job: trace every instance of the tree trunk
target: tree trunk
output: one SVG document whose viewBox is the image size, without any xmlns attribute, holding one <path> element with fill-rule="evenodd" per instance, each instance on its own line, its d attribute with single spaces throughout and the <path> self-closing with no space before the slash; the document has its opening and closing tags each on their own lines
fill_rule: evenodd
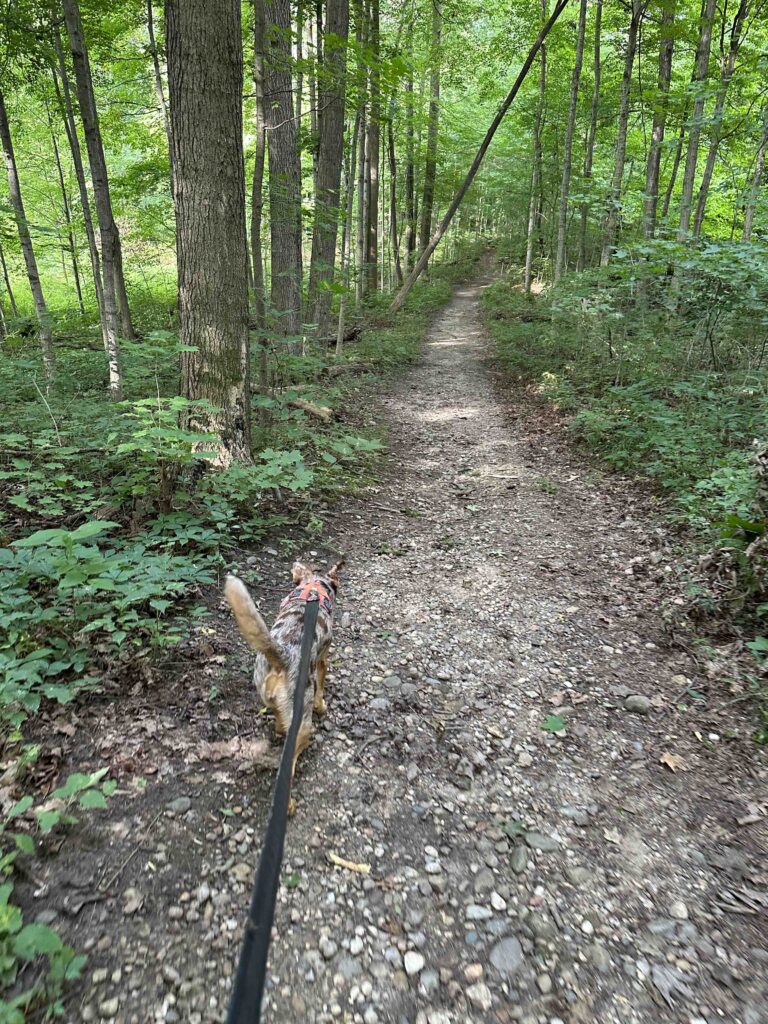
<svg viewBox="0 0 768 1024">
<path fill-rule="evenodd" d="M 665 194 L 662 209 L 662 223 L 666 225 L 668 217 L 671 200 L 673 195 L 682 155 L 683 144 L 685 136 L 687 116 L 687 106 L 686 104 L 681 115 L 681 122 L 680 129 L 676 143 L 672 167 L 669 180 Z"/>
<path fill-rule="evenodd" d="M 259 333 L 258 349 L 259 381 L 262 391 L 266 391 L 269 383 L 268 352 L 266 337 L 266 299 L 264 265 L 261 242 L 263 211 L 263 185 L 266 151 L 266 122 L 264 104 L 264 70 L 266 39 L 266 24 L 264 3 L 260 0 L 254 0 L 254 53 L 253 76 L 255 102 L 256 130 L 250 233 L 255 315 L 256 326 Z M 266 409 L 261 412 L 266 418 Z"/>
<path fill-rule="evenodd" d="M 406 267 L 408 271 L 412 269 L 417 241 L 416 234 L 417 230 L 415 206 L 414 130 L 414 94 L 413 71 L 410 62 L 412 58 L 412 44 L 409 50 L 409 67 L 405 85 L 406 96 L 405 105 L 406 162 L 405 173 L 405 233 Z"/>
<path fill-rule="evenodd" d="M 277 332 L 293 339 L 291 346 L 294 352 L 300 351 L 302 280 L 301 181 L 301 175 L 296 126 L 293 115 L 292 69 L 290 38 L 291 23 L 290 18 L 291 8 L 289 0 L 268 0 L 265 5 L 267 27 L 264 92 L 268 155 L 271 253 L 271 304 L 278 318 Z"/>
<path fill-rule="evenodd" d="M 368 24 L 368 40 L 371 56 L 371 63 L 369 76 L 370 88 L 370 114 L 367 123 L 366 169 L 366 260 L 367 290 L 376 291 L 378 283 L 378 234 L 380 135 L 381 106 L 380 89 L 380 21 L 379 0 L 370 0 L 370 14 Z"/>
<path fill-rule="evenodd" d="M 89 61 L 82 34 L 82 28 L 77 0 L 62 0 L 74 65 L 79 104 L 85 133 L 101 239 L 103 304 L 101 312 L 102 333 L 109 366 L 109 396 L 114 400 L 122 399 L 122 377 L 118 321 L 118 299 L 116 286 L 117 258 L 119 251 L 119 238 L 112 210 L 106 166 L 93 93 Z"/>
<path fill-rule="evenodd" d="M 51 70 L 58 101 L 61 111 L 77 181 L 84 226 L 87 240 L 97 304 L 101 315 L 103 307 L 103 294 L 101 261 L 95 233 L 83 163 L 77 131 L 67 69 L 58 29 L 52 34 L 58 65 L 58 76 L 56 69 Z M 59 75 L 62 81 L 59 86 Z"/>
<path fill-rule="evenodd" d="M 427 141 L 424 171 L 419 247 L 421 254 L 427 248 L 431 234 L 436 176 L 439 123 L 442 20 L 442 7 L 441 0 L 432 0 L 432 17 L 430 59 L 430 97 L 428 118 Z"/>
<path fill-rule="evenodd" d="M 476 175 L 481 165 L 486 152 L 500 124 L 513 102 L 538 52 L 552 27 L 568 4 L 569 0 L 557 0 L 554 10 L 541 30 L 503 103 L 500 106 L 488 130 L 462 183 L 451 201 L 445 214 L 413 270 L 397 293 L 389 308 L 391 312 L 395 312 L 401 308 L 409 292 L 425 268 L 432 254 L 438 246 Z"/>
<path fill-rule="evenodd" d="M 664 140 L 668 108 L 674 45 L 674 26 L 677 0 L 664 0 L 661 25 L 657 92 L 654 103 L 654 112 L 650 147 L 647 161 L 643 221 L 643 233 L 646 238 L 652 238 L 655 233 L 659 193 L 659 183 L 662 145 Z"/>
<path fill-rule="evenodd" d="M 689 233 L 699 145 L 706 99 L 703 83 L 708 76 L 712 29 L 717 0 L 702 0 L 699 36 L 692 79 L 694 90 L 693 109 L 689 127 L 688 141 L 680 207 L 680 217 L 678 231 L 678 240 L 685 240 Z"/>
<path fill-rule="evenodd" d="M 615 151 L 614 168 L 608 200 L 608 207 L 604 227 L 601 260 L 601 266 L 606 266 L 610 259 L 614 246 L 620 218 L 622 186 L 626 153 L 632 75 L 640 20 L 646 0 L 632 0 L 630 24 L 627 35 L 626 50 L 620 97 L 617 141 Z"/>
<path fill-rule="evenodd" d="M 242 111 L 243 67 L 240 0 L 166 0 L 165 6 L 177 243 L 179 304 L 182 344 L 190 349 L 182 353 L 182 395 L 189 400 L 210 402 L 214 410 L 189 409 L 185 418 L 188 428 L 219 435 L 214 447 L 219 465 L 250 460 L 250 408 L 247 251 Z"/>
<path fill-rule="evenodd" d="M 344 122 L 346 87 L 347 42 L 349 23 L 349 0 L 327 0 L 326 31 L 329 37 L 325 47 L 320 95 L 320 138 L 310 274 L 308 307 L 311 319 L 318 325 L 318 333 L 321 338 L 328 333 L 330 325 L 331 291 L 328 286 L 333 283 L 340 204 L 341 173 L 344 151 Z"/>
<path fill-rule="evenodd" d="M 168 109 L 162 77 L 161 69 L 154 31 L 154 23 L 153 0 L 147 0 L 147 23 L 150 51 L 153 67 L 155 92 L 160 109 L 168 145 L 171 179 L 171 188 L 173 185 L 172 148 L 170 123 Z"/>
<path fill-rule="evenodd" d="M 546 87 L 546 46 L 543 41 L 540 48 L 540 61 L 539 92 L 535 116 L 533 134 L 533 161 L 526 243 L 526 253 L 524 277 L 524 287 L 526 294 L 530 294 L 533 275 L 533 260 L 536 230 L 542 213 L 540 197 L 543 176 L 542 159 L 542 132 Z M 542 23 L 546 23 L 547 0 L 541 0 Z"/>
<path fill-rule="evenodd" d="M 394 263 L 396 281 L 399 288 L 402 284 L 403 280 L 397 219 L 397 165 L 393 123 L 394 113 L 394 102 L 390 107 L 390 115 L 387 126 L 388 136 L 388 151 L 390 178 L 390 233 L 391 247 Z"/>
<path fill-rule="evenodd" d="M 768 102 L 763 110 L 762 132 L 755 161 L 755 165 L 744 213 L 744 224 L 742 238 L 743 242 L 750 242 L 757 202 L 760 191 L 768 148 Z"/>
<path fill-rule="evenodd" d="M 597 0 L 596 6 L 594 36 L 593 80 L 590 120 L 586 143 L 583 170 L 583 181 L 591 180 L 596 136 L 600 95 L 601 73 L 601 32 L 603 0 Z M 586 201 L 581 203 L 580 210 L 579 247 L 577 262 L 577 270 L 582 271 L 586 268 L 587 258 L 587 233 L 589 214 L 589 205 Z"/>
<path fill-rule="evenodd" d="M 3 279 L 11 308 L 13 316 L 18 317 L 19 313 L 11 283 L 2 245 L 0 243 L 0 264 L 2 268 Z"/>
<path fill-rule="evenodd" d="M 0 91 L 0 140 L 3 148 L 8 178 L 9 194 L 33 300 L 36 317 L 39 325 L 39 336 L 46 380 L 48 387 L 53 382 L 55 371 L 55 355 L 53 345 L 50 320 L 38 271 L 34 249 L 25 212 L 5 103 L 4 96 Z M 15 304 L 12 300 L 12 305 L 16 313 Z M 7 272 L 4 263 L 4 270 L 7 279 Z"/>
<path fill-rule="evenodd" d="M 355 121 L 352 141 L 346 164 L 346 209 L 342 232 L 341 253 L 341 276 L 344 287 L 340 295 L 335 355 L 339 359 L 343 353 L 346 306 L 350 283 L 349 268 L 350 264 L 353 221 L 354 188 L 356 169 L 356 157 L 362 119 L 362 111 L 358 110 Z"/>
<path fill-rule="evenodd" d="M 61 195 L 67 241 L 66 248 L 69 253 L 79 308 L 81 313 L 85 313 L 82 291 L 75 236 L 72 222 L 70 201 L 66 186 L 59 150 L 47 99 L 45 103 L 48 123 L 54 155 Z"/>
<path fill-rule="evenodd" d="M 731 24 L 728 54 L 721 54 L 721 78 L 716 97 L 712 121 L 712 133 L 705 166 L 697 197 L 696 211 L 694 217 L 693 234 L 697 239 L 700 235 L 705 216 L 707 199 L 712 178 L 718 150 L 722 136 L 724 107 L 727 94 L 734 72 L 738 53 L 744 38 L 742 30 L 748 11 L 748 0 L 742 0 Z"/>
<path fill-rule="evenodd" d="M 558 232 L 554 273 L 554 280 L 558 281 L 568 265 L 566 256 L 568 200 L 569 196 L 572 161 L 573 138 L 577 112 L 579 85 L 583 60 L 584 43 L 586 27 L 587 0 L 580 1 L 575 57 L 571 81 L 568 116 L 565 134 L 558 223 Z"/>
</svg>

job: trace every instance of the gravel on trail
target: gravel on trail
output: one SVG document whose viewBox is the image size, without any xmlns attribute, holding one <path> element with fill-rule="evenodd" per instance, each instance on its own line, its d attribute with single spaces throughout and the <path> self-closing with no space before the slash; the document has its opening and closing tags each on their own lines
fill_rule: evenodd
<svg viewBox="0 0 768 1024">
<path fill-rule="evenodd" d="M 335 517 L 328 544 L 348 554 L 327 688 L 328 711 L 299 767 L 296 814 L 289 824 L 263 1019 L 270 1023 L 455 1024 L 520 1021 L 524 1024 L 765 1024 L 768 1019 L 768 878 L 766 874 L 765 760 L 756 748 L 692 719 L 683 696 L 700 684 L 692 660 L 665 642 L 656 572 L 662 529 L 630 486 L 595 473 L 497 379 L 488 360 L 477 285 L 460 288 L 433 328 L 422 359 L 378 404 L 389 433 L 390 461 L 380 485 L 348 501 Z M 87 983 L 70 1009 L 73 1022 L 223 1021 L 273 776 L 236 768 L 247 747 L 219 747 L 212 759 L 190 758 L 167 742 L 160 771 L 109 834 L 120 851 L 106 875 L 118 872 L 108 900 L 89 905 L 77 919 L 92 956 Z M 245 737 L 270 735 L 250 692 L 246 652 L 224 617 L 210 641 L 236 675 L 229 724 Z M 274 613 L 289 563 L 280 552 L 268 594 L 254 592 L 266 615 Z M 172 731 L 178 749 L 203 726 L 193 714 Z M 162 782 L 168 790 L 153 806 L 149 792 Z M 206 686 L 225 670 L 214 662 Z"/>
</svg>

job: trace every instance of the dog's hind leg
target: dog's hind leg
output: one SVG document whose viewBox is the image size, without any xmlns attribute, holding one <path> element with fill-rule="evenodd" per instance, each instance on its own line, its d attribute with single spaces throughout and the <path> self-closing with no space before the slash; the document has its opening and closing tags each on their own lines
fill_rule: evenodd
<svg viewBox="0 0 768 1024">
<path fill-rule="evenodd" d="M 316 683 L 314 699 L 314 709 L 319 715 L 325 715 L 327 708 L 324 698 L 324 688 L 327 669 L 327 654 L 318 658 L 316 674 Z"/>
<path fill-rule="evenodd" d="M 298 732 L 292 770 L 291 782 L 291 786 L 293 786 L 296 770 L 298 760 L 301 754 L 308 746 L 312 735 L 313 730 L 312 723 L 302 722 Z M 292 816 L 295 812 L 296 804 L 295 800 L 292 796 L 289 802 L 289 815 Z"/>
</svg>

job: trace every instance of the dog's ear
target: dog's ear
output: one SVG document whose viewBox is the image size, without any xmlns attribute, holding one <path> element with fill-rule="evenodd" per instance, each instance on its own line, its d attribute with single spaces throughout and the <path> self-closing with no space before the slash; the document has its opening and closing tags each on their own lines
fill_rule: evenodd
<svg viewBox="0 0 768 1024">
<path fill-rule="evenodd" d="M 284 651 L 273 639 L 263 619 L 256 608 L 244 584 L 234 576 L 227 575 L 224 590 L 226 598 L 233 612 L 243 637 L 252 649 L 263 654 L 271 668 L 285 670 L 289 664 Z"/>
<path fill-rule="evenodd" d="M 312 577 L 312 569 L 298 560 L 294 562 L 292 569 L 292 577 L 295 584 L 298 584 Z"/>
<path fill-rule="evenodd" d="M 330 568 L 326 574 L 328 579 L 335 590 L 338 590 L 340 582 L 340 573 L 345 563 L 345 558 L 343 555 L 337 563 Z"/>
</svg>

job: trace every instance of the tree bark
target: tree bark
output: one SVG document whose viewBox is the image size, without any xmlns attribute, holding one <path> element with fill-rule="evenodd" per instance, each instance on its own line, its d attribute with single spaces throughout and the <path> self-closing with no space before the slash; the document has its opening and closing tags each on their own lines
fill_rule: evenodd
<svg viewBox="0 0 768 1024">
<path fill-rule="evenodd" d="M 440 78 L 442 23 L 442 7 L 441 0 L 432 0 L 432 18 L 430 56 L 430 94 L 426 151 L 424 171 L 419 247 L 421 254 L 427 248 L 431 236 L 436 177 L 440 100 Z"/>
<path fill-rule="evenodd" d="M 49 315 L 39 274 L 33 245 L 25 212 L 3 92 L 0 92 L 0 140 L 2 144 L 8 177 L 9 195 L 23 256 L 39 329 L 39 336 L 46 380 L 48 387 L 52 384 L 55 374 L 55 356 Z M 11 301 L 15 311 L 15 304 Z"/>
<path fill-rule="evenodd" d="M 13 316 L 18 317 L 19 313 L 11 283 L 2 245 L 0 243 L 0 265 L 2 269 L 3 278 L 11 309 Z"/>
<path fill-rule="evenodd" d="M 674 26 L 677 0 L 665 0 L 662 11 L 658 72 L 657 92 L 654 103 L 654 112 L 651 139 L 646 169 L 646 177 L 643 220 L 643 233 L 646 238 L 652 238 L 655 234 L 659 194 L 659 182 L 662 146 L 664 139 L 668 109 L 674 45 Z"/>
<path fill-rule="evenodd" d="M 72 220 L 70 199 L 67 190 L 59 150 L 47 99 L 45 103 L 48 123 L 54 155 L 61 195 L 66 235 L 66 247 L 69 252 L 79 309 L 81 313 L 85 313 L 77 254 L 77 249 Z"/>
<path fill-rule="evenodd" d="M 679 215 L 678 240 L 684 240 L 688 237 L 692 210 L 693 194 L 698 158 L 698 152 L 702 128 L 702 121 L 706 100 L 703 84 L 708 76 L 709 61 L 713 21 L 716 7 L 716 0 L 702 0 L 699 36 L 692 79 L 694 98 L 692 114 L 689 126 L 688 140 Z"/>
<path fill-rule="evenodd" d="M 247 250 L 242 110 L 243 66 L 240 0 L 166 0 L 165 9 L 177 241 L 179 304 L 182 344 L 191 350 L 182 352 L 182 395 L 191 401 L 207 400 L 214 409 L 189 408 L 185 417 L 186 427 L 218 435 L 213 447 L 219 464 L 250 460 L 250 407 Z"/>
<path fill-rule="evenodd" d="M 293 104 L 290 5 L 289 0 L 267 0 L 265 4 L 267 28 L 264 91 L 268 157 L 271 249 L 271 304 L 278 318 L 276 326 L 277 332 L 292 339 L 292 351 L 300 351 L 302 258 L 301 201 L 301 171 Z"/>
<path fill-rule="evenodd" d="M 380 19 L 379 0 L 369 0 L 368 40 L 371 56 L 371 63 L 369 73 L 370 95 L 370 114 L 367 121 L 366 172 L 366 264 L 367 290 L 376 291 L 378 284 L 378 234 L 380 135 L 381 106 L 380 89 Z"/>
<path fill-rule="evenodd" d="M 261 241 L 263 213 L 263 189 L 266 152 L 266 119 L 264 105 L 264 72 L 266 37 L 266 20 L 263 0 L 254 0 L 254 52 L 253 75 L 256 123 L 256 131 L 251 210 L 250 237 L 253 281 L 255 322 L 259 336 L 258 362 L 260 387 L 266 392 L 269 381 L 268 352 L 266 337 L 266 298 L 264 264 Z M 266 419 L 266 410 L 262 410 L 262 417 Z"/>
<path fill-rule="evenodd" d="M 524 277 L 524 289 L 526 294 L 530 294 L 533 276 L 533 259 L 536 230 L 541 217 L 542 207 L 540 196 L 543 176 L 542 159 L 542 130 L 546 89 L 547 52 L 545 43 L 542 41 L 540 52 L 539 92 L 534 122 L 533 137 L 533 161 L 526 242 L 526 253 Z M 547 0 L 541 0 L 542 23 L 546 23 Z"/>
<path fill-rule="evenodd" d="M 601 266 L 606 266 L 610 260 L 614 246 L 620 218 L 622 187 L 626 154 L 632 75 L 640 21 L 646 0 L 632 0 L 630 23 L 627 35 L 626 51 L 620 96 L 618 130 L 614 161 L 614 169 L 608 199 L 608 207 L 605 220 L 601 258 Z"/>
<path fill-rule="evenodd" d="M 754 222 L 754 217 L 761 186 L 768 148 L 768 102 L 763 110 L 762 131 L 755 162 L 755 166 L 745 207 L 742 239 L 745 243 L 750 241 Z"/>
<path fill-rule="evenodd" d="M 681 123 L 676 144 L 670 176 L 664 198 L 662 209 L 662 223 L 666 225 L 668 218 L 671 201 L 673 195 L 682 155 L 683 145 L 686 130 L 687 112 L 687 104 L 683 110 L 681 117 Z"/>
<path fill-rule="evenodd" d="M 118 318 L 118 300 L 116 284 L 119 238 L 112 210 L 106 166 L 93 93 L 89 61 L 82 34 L 82 28 L 77 0 L 63 0 L 64 12 L 73 57 L 79 104 L 85 133 L 101 239 L 103 305 L 101 311 L 102 334 L 109 367 L 109 396 L 116 401 L 122 399 L 122 376 Z"/>
<path fill-rule="evenodd" d="M 412 270 L 417 240 L 416 234 L 415 187 L 414 146 L 414 92 L 413 71 L 410 62 L 412 58 L 412 44 L 409 44 L 409 67 L 405 85 L 405 111 L 406 159 L 404 187 L 405 193 L 405 235 L 406 267 L 408 271 Z"/>
<path fill-rule="evenodd" d="M 488 130 L 462 183 L 450 203 L 444 216 L 414 268 L 394 298 L 389 308 L 391 312 L 395 312 L 401 308 L 409 292 L 421 274 L 444 235 L 478 171 L 488 148 L 500 124 L 513 102 L 538 52 L 552 27 L 568 4 L 569 0 L 558 0 L 551 15 L 541 30 L 511 88 L 496 114 Z"/>
<path fill-rule="evenodd" d="M 573 139 L 577 111 L 579 86 L 582 66 L 586 26 L 587 0 L 580 0 L 575 56 L 570 88 L 569 107 L 564 143 L 563 162 L 558 221 L 558 232 L 554 273 L 555 283 L 559 280 L 567 266 L 566 251 L 568 215 L 568 206 L 572 161 Z"/>
<path fill-rule="evenodd" d="M 311 319 L 318 325 L 319 337 L 327 335 L 330 325 L 331 292 L 328 287 L 334 278 L 340 199 L 341 174 L 344 150 L 344 123 L 346 88 L 347 43 L 349 24 L 349 0 L 327 0 L 325 41 L 322 78 L 320 82 L 320 142 L 319 147 L 308 305 Z"/>
<path fill-rule="evenodd" d="M 707 199 L 716 161 L 717 153 L 722 136 L 724 106 L 729 87 L 734 73 L 737 56 L 744 38 L 742 31 L 749 7 L 748 0 L 741 0 L 731 25 L 728 55 L 721 54 L 721 78 L 716 97 L 712 120 L 712 132 L 704 170 L 697 197 L 697 203 L 694 217 L 693 234 L 697 239 L 700 235 L 705 216 Z"/>
<path fill-rule="evenodd" d="M 596 6 L 594 36 L 593 81 L 593 86 L 590 115 L 590 122 L 586 141 L 584 163 L 582 172 L 584 181 L 591 180 L 596 138 L 600 95 L 601 75 L 601 33 L 603 0 L 597 0 Z M 577 262 L 577 270 L 582 271 L 586 268 L 587 258 L 587 233 L 589 214 L 589 205 L 586 201 L 581 203 L 580 210 L 579 247 Z"/>
<path fill-rule="evenodd" d="M 96 239 L 87 186 L 74 113 L 68 75 L 64 55 L 58 30 L 53 33 L 53 42 L 57 58 L 58 74 L 56 68 L 52 68 L 52 75 L 57 98 L 61 111 L 77 181 L 84 226 L 87 240 L 97 304 L 101 315 L 103 307 L 103 295 L 101 259 Z"/>
</svg>

